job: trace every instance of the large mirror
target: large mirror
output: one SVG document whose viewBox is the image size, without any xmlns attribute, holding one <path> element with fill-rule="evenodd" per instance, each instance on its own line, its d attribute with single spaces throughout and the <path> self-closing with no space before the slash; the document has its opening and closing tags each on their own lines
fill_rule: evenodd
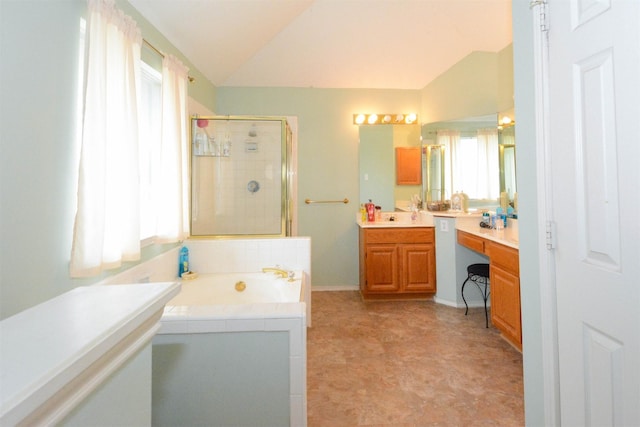
<svg viewBox="0 0 640 427">
<path fill-rule="evenodd" d="M 440 147 L 443 162 L 434 162 L 429 160 L 429 156 L 425 156 L 425 165 L 424 172 L 427 179 L 423 188 L 426 200 L 448 200 L 456 193 L 462 192 L 469 196 L 469 207 L 493 207 L 497 205 L 502 191 L 500 184 L 504 180 L 501 176 L 501 162 L 500 137 L 497 114 L 484 115 L 426 124 L 422 126 L 422 141 L 427 153 L 433 153 L 435 147 Z M 434 181 L 431 177 L 442 177 L 440 181 Z M 514 143 L 513 137 L 509 142 Z"/>
<path fill-rule="evenodd" d="M 393 211 L 397 208 L 408 209 L 411 198 L 416 194 L 419 198 L 423 193 L 423 184 L 398 184 L 397 166 L 396 162 L 397 148 L 410 148 L 420 150 L 420 125 L 416 124 L 404 125 L 359 125 L 359 149 L 360 203 L 366 202 L 370 199 L 384 211 Z M 417 157 L 415 166 L 420 172 L 421 166 L 421 159 Z M 424 174 L 421 180 L 424 181 Z"/>
<path fill-rule="evenodd" d="M 514 207 L 517 199 L 515 149 L 515 125 L 498 126 L 498 114 L 491 114 L 428 124 L 418 127 L 414 125 L 360 126 L 360 198 L 363 203 L 371 199 L 384 210 L 409 210 L 412 197 L 417 194 L 425 207 L 428 202 L 450 200 L 455 193 L 463 192 L 469 196 L 469 208 L 494 208 L 500 205 L 501 194 L 506 193 L 508 204 Z M 422 185 L 400 186 L 396 184 L 395 156 L 394 148 L 400 146 L 422 146 Z M 418 128 L 421 135 L 415 135 Z"/>
<path fill-rule="evenodd" d="M 500 126 L 499 131 L 499 156 L 500 178 L 500 192 L 506 192 L 511 204 L 517 203 L 516 168 L 515 149 L 515 125 L 511 123 L 507 125 Z"/>
</svg>

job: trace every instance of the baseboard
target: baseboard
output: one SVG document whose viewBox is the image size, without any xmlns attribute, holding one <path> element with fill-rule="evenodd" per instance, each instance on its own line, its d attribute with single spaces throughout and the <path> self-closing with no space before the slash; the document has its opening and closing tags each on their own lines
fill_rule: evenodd
<svg viewBox="0 0 640 427">
<path fill-rule="evenodd" d="M 311 288 L 312 292 L 319 291 L 323 291 L 321 292 L 328 291 L 359 291 L 359 286 L 357 285 L 349 285 L 327 286 L 319 286 L 315 285 Z"/>
<path fill-rule="evenodd" d="M 436 303 L 440 304 L 456 308 L 460 308 L 460 307 L 456 302 L 440 298 L 439 298 L 436 296 L 435 295 L 433 299 Z"/>
<path fill-rule="evenodd" d="M 459 304 L 456 302 L 436 297 L 434 297 L 434 302 L 444 305 L 456 308 L 465 308 L 464 302 Z M 484 308 L 484 303 L 481 299 L 480 301 L 468 301 L 468 308 Z M 487 301 L 487 307 L 491 307 L 489 301 Z"/>
</svg>

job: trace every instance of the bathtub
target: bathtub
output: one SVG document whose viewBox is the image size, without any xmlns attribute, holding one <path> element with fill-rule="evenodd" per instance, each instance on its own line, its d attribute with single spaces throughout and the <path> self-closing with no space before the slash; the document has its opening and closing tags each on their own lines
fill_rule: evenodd
<svg viewBox="0 0 640 427">
<path fill-rule="evenodd" d="M 181 306 L 239 305 L 274 303 L 294 303 L 303 301 L 302 286 L 302 272 L 298 271 L 291 280 L 287 278 L 281 278 L 271 272 L 261 273 L 218 273 L 198 275 L 196 279 L 182 280 L 182 291 L 168 303 L 168 307 Z"/>
<path fill-rule="evenodd" d="M 296 270 L 293 282 L 269 272 L 200 274 L 196 279 L 182 280 L 182 291 L 167 303 L 161 321 L 161 327 L 153 342 L 152 420 L 154 426 L 171 425 L 283 425 L 306 426 L 306 309 L 304 300 L 306 273 Z"/>
</svg>

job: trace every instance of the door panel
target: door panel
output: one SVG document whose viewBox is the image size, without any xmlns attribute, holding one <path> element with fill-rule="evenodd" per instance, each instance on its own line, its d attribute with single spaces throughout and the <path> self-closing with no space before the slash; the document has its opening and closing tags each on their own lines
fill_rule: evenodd
<svg viewBox="0 0 640 427">
<path fill-rule="evenodd" d="M 378 245 L 367 245 L 366 250 L 366 290 L 372 292 L 395 292 L 399 290 L 398 271 L 398 252 L 397 245 L 393 244 L 380 244 Z"/>
<path fill-rule="evenodd" d="M 400 250 L 402 270 L 401 274 L 402 288 L 404 291 L 427 292 L 436 290 L 436 282 L 435 259 L 434 246 L 430 244 L 412 244 L 410 245 L 401 245 Z"/>
<path fill-rule="evenodd" d="M 549 0 L 549 109 L 548 114 L 551 168 L 553 219 L 557 226 L 557 246 L 555 250 L 561 419 L 563 425 L 640 425 L 640 375 L 637 365 L 640 358 L 640 237 L 638 222 L 640 139 L 639 118 L 640 80 L 640 2 L 633 0 Z"/>
</svg>

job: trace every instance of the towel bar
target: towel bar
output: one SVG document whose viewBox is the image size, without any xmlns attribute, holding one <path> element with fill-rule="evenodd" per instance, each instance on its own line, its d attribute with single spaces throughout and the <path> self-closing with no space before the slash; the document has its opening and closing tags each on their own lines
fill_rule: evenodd
<svg viewBox="0 0 640 427">
<path fill-rule="evenodd" d="M 341 203 L 348 204 L 349 202 L 348 198 L 346 198 L 342 200 L 332 200 L 320 201 L 312 200 L 307 198 L 305 201 L 306 204 L 319 203 Z"/>
</svg>

